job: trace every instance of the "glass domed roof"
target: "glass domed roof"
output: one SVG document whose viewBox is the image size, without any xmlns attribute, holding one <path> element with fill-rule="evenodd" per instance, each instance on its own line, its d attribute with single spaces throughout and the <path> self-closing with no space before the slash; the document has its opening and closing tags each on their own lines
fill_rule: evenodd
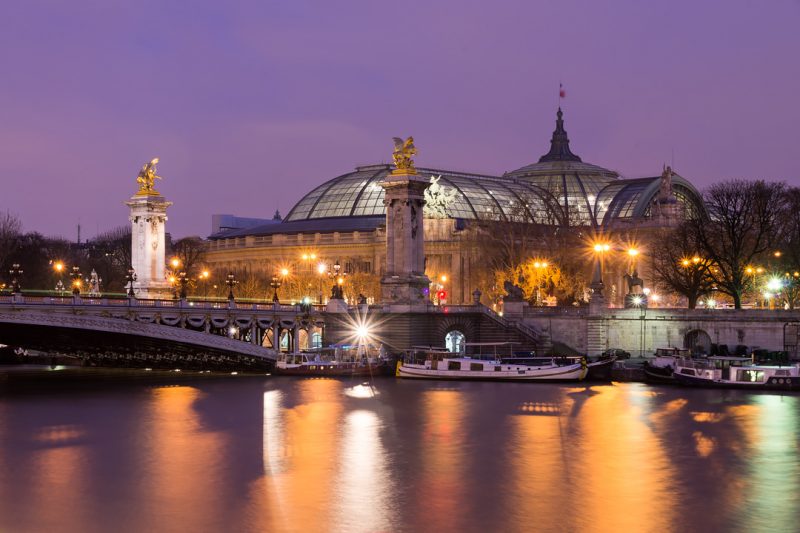
<svg viewBox="0 0 800 533">
<path fill-rule="evenodd" d="M 502 177 L 418 167 L 419 176 L 425 179 L 437 179 L 447 199 L 444 211 L 449 218 L 529 221 L 545 224 L 583 226 L 606 226 L 617 221 L 632 220 L 649 216 L 649 209 L 659 189 L 658 178 L 621 179 L 618 173 L 583 161 L 571 152 L 562 112 L 559 107 L 549 152 L 537 162 L 506 173 Z M 369 217 L 376 224 L 385 216 L 384 191 L 380 184 L 393 169 L 389 164 L 358 167 L 354 171 L 337 177 L 313 189 L 294 206 L 283 222 L 313 224 L 319 219 L 321 228 L 355 217 Z M 679 203 L 690 211 L 702 209 L 701 197 L 688 181 L 676 175 L 674 193 Z M 338 219 L 326 223 L 324 219 Z"/>
<path fill-rule="evenodd" d="M 620 178 L 618 173 L 595 165 L 583 162 L 580 157 L 572 153 L 569 146 L 569 140 L 564 126 L 562 109 L 558 108 L 556 126 L 553 133 L 550 151 L 541 157 L 538 162 L 506 173 L 504 177 L 530 183 L 550 193 L 563 208 L 570 225 L 593 225 L 598 222 L 594 216 L 598 195 L 606 186 Z"/>
<path fill-rule="evenodd" d="M 518 219 L 531 220 L 543 223 L 553 223 L 555 203 L 548 193 L 531 183 L 512 179 L 426 168 L 418 168 L 418 173 L 426 179 L 437 178 L 444 190 L 451 193 L 445 211 L 450 218 L 476 219 Z M 385 217 L 384 191 L 380 184 L 393 169 L 388 165 L 358 167 L 354 172 L 337 177 L 317 187 L 300 200 L 285 218 L 287 222 L 322 218 L 368 216 Z"/>
</svg>

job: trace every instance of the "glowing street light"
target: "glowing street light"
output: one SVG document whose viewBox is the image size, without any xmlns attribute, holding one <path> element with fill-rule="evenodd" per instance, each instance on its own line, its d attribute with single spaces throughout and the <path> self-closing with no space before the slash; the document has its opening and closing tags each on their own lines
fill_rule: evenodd
<svg viewBox="0 0 800 533">
<path fill-rule="evenodd" d="M 607 243 L 596 243 L 593 248 L 595 252 L 599 253 L 608 252 L 610 249 L 610 245 Z"/>
</svg>

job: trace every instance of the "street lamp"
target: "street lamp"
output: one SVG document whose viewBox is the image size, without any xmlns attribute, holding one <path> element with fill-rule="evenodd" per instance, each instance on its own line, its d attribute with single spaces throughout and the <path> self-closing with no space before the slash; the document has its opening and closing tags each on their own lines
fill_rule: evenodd
<svg viewBox="0 0 800 533">
<path fill-rule="evenodd" d="M 279 304 L 279 299 L 277 290 L 281 287 L 281 282 L 280 278 L 276 275 L 271 277 L 270 287 L 274 289 L 273 300 L 274 304 Z"/>
<path fill-rule="evenodd" d="M 204 291 L 204 297 L 208 297 L 208 281 L 210 277 L 210 273 L 208 269 L 203 269 L 199 275 L 199 279 L 203 282 Z"/>
<path fill-rule="evenodd" d="M 226 277 L 225 283 L 229 288 L 228 300 L 233 301 L 234 299 L 233 287 L 238 283 L 235 278 L 235 274 L 233 272 L 229 272 Z"/>
<path fill-rule="evenodd" d="M 604 286 L 604 284 L 602 279 L 604 263 L 604 254 L 611 250 L 611 246 L 606 242 L 596 242 L 593 247 L 595 253 L 593 278 L 590 287 L 592 289 L 593 293 L 592 299 L 598 298 L 598 301 L 603 302 L 603 297 L 602 293 Z"/>
<path fill-rule="evenodd" d="M 75 297 L 80 295 L 80 290 L 82 283 L 80 269 L 78 266 L 74 266 L 71 273 L 72 283 L 72 293 Z"/>
<path fill-rule="evenodd" d="M 632 305 L 640 310 L 640 358 L 644 358 L 644 350 L 646 331 L 646 318 L 647 304 L 646 299 L 640 296 L 634 296 L 631 300 Z"/>
<path fill-rule="evenodd" d="M 329 277 L 334 280 L 334 284 L 332 289 L 332 293 L 331 297 L 335 299 L 343 299 L 343 290 L 344 278 L 348 273 L 341 273 L 341 266 L 338 260 L 332 265 L 332 271 L 328 272 Z"/>
<path fill-rule="evenodd" d="M 126 283 L 128 286 L 127 296 L 130 298 L 135 298 L 134 286 L 134 282 L 138 279 L 137 278 L 134 268 L 132 266 L 128 268 L 127 273 L 125 277 Z"/>
<path fill-rule="evenodd" d="M 546 276 L 549 265 L 548 261 L 534 261 L 533 266 L 535 270 L 536 276 L 536 292 L 535 305 L 542 306 L 544 302 L 542 296 L 541 291 L 543 276 Z"/>
<path fill-rule="evenodd" d="M 317 272 L 319 275 L 319 305 L 323 304 L 323 278 L 327 272 L 327 266 L 324 262 L 320 262 L 317 266 Z"/>
<path fill-rule="evenodd" d="M 182 300 L 187 298 L 187 287 L 189 280 L 185 271 L 181 271 L 178 275 L 178 282 L 180 287 L 180 291 L 179 296 Z"/>
<path fill-rule="evenodd" d="M 23 271 L 18 263 L 13 263 L 9 272 L 11 279 L 11 292 L 14 294 L 21 294 L 21 287 L 19 282 L 19 278 L 23 275 Z"/>
</svg>

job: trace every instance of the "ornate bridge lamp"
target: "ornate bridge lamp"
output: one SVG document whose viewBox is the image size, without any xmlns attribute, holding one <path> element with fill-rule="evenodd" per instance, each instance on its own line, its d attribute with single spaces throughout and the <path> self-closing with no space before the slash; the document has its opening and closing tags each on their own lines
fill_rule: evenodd
<svg viewBox="0 0 800 533">
<path fill-rule="evenodd" d="M 23 275 L 23 271 L 18 263 L 13 263 L 9 272 L 11 279 L 11 290 L 12 294 L 21 294 L 21 287 L 19 282 L 19 278 Z"/>
<path fill-rule="evenodd" d="M 180 271 L 177 276 L 178 283 L 180 288 L 179 291 L 179 298 L 184 301 L 187 297 L 187 287 L 189 280 L 185 271 Z"/>
<path fill-rule="evenodd" d="M 329 277 L 333 279 L 333 285 L 331 293 L 331 299 L 343 299 L 343 290 L 344 278 L 348 273 L 341 273 L 341 266 L 338 260 L 332 265 L 332 271 L 328 272 Z"/>
<path fill-rule="evenodd" d="M 125 279 L 128 286 L 127 296 L 130 298 L 134 298 L 135 296 L 134 287 L 134 283 L 137 279 L 136 273 L 132 266 L 127 270 L 127 273 Z"/>
<path fill-rule="evenodd" d="M 74 266 L 70 275 L 72 279 L 72 292 L 73 296 L 79 296 L 81 291 L 82 280 L 79 266 Z"/>
<path fill-rule="evenodd" d="M 270 286 L 274 290 L 273 299 L 273 304 L 279 304 L 279 299 L 277 290 L 281 285 L 281 280 L 277 275 L 273 275 L 271 279 Z"/>
<path fill-rule="evenodd" d="M 234 299 L 234 295 L 233 290 L 234 286 L 238 283 L 235 278 L 235 274 L 233 272 L 229 272 L 226 277 L 225 283 L 229 288 L 228 300 L 232 302 Z"/>
<path fill-rule="evenodd" d="M 61 278 L 65 269 L 65 264 L 61 261 L 56 261 L 51 263 L 56 277 L 58 278 L 56 283 L 55 290 L 63 294 L 60 295 L 63 296 L 64 286 L 63 282 Z"/>
</svg>

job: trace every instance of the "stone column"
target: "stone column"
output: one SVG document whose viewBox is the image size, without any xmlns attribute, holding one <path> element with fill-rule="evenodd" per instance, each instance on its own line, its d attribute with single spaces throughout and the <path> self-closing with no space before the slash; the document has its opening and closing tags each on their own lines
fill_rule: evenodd
<svg viewBox="0 0 800 533">
<path fill-rule="evenodd" d="M 124 203 L 130 207 L 130 219 L 132 226 L 132 266 L 135 271 L 137 280 L 134 284 L 137 298 L 153 298 L 168 297 L 171 292 L 170 285 L 166 279 L 165 264 L 165 223 L 167 219 L 166 210 L 172 203 L 165 200 L 160 194 L 153 191 L 149 194 L 140 192 Z"/>
<path fill-rule="evenodd" d="M 396 311 L 424 310 L 431 303 L 427 294 L 430 282 L 425 274 L 424 235 L 424 192 L 429 185 L 428 181 L 414 173 L 395 170 L 381 184 L 385 191 L 386 221 L 386 273 L 381 282 L 381 291 L 383 303 Z"/>
</svg>

